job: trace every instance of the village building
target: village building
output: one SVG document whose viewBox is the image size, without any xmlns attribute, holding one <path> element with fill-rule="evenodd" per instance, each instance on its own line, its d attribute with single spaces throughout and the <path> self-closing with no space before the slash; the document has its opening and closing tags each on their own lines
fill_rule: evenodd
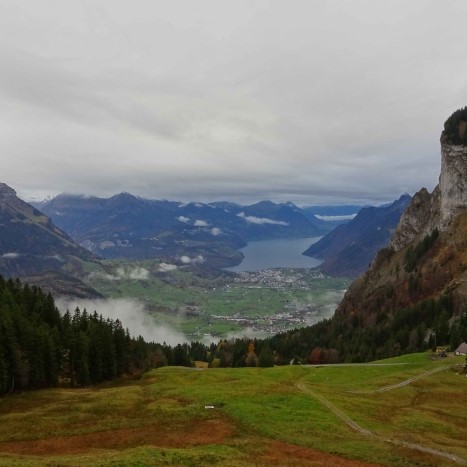
<svg viewBox="0 0 467 467">
<path fill-rule="evenodd" d="M 458 348 L 455 351 L 455 355 L 467 355 L 467 343 L 463 342 L 465 343 L 460 344 Z"/>
</svg>

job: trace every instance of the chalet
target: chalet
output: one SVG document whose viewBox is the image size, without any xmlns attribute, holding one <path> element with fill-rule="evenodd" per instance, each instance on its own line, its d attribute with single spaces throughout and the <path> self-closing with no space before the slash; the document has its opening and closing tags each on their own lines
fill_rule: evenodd
<svg viewBox="0 0 467 467">
<path fill-rule="evenodd" d="M 465 343 L 460 344 L 458 348 L 455 351 L 455 355 L 467 355 L 467 343 L 463 342 Z"/>
</svg>

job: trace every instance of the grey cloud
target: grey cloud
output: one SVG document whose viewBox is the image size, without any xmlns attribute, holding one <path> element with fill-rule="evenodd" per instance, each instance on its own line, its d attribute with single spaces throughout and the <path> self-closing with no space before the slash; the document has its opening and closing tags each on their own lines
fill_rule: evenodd
<svg viewBox="0 0 467 467">
<path fill-rule="evenodd" d="M 207 227 L 209 225 L 206 221 L 197 219 L 194 224 L 194 226 L 199 227 Z"/>
<path fill-rule="evenodd" d="M 89 278 L 97 277 L 105 280 L 114 281 L 118 281 L 126 279 L 135 280 L 145 280 L 149 278 L 149 271 L 142 267 L 120 267 L 116 269 L 116 270 L 114 275 L 100 272 L 94 272 L 90 273 Z"/>
<path fill-rule="evenodd" d="M 159 271 L 162 272 L 169 272 L 177 269 L 177 266 L 172 264 L 166 263 L 160 263 L 159 267 Z"/>
<path fill-rule="evenodd" d="M 9 259 L 13 259 L 18 257 L 21 255 L 18 253 L 13 252 L 9 252 L 2 255 L 2 258 Z"/>
<path fill-rule="evenodd" d="M 266 199 L 304 203 L 355 201 L 388 201 L 424 186 L 434 187 L 439 171 L 439 136 L 443 122 L 454 109 L 465 105 L 467 64 L 463 35 L 467 7 L 462 0 L 452 0 L 448 4 L 423 0 L 403 1 L 364 0 L 327 2 L 298 0 L 294 3 L 259 1 L 214 2 L 210 1 L 140 2 L 138 8 L 125 2 L 35 2 L 30 0 L 0 4 L 0 73 L 0 151 L 9 159 L 2 172 L 5 181 L 27 196 L 65 191 L 109 195 L 122 190 L 153 198 L 250 201 Z"/>
<path fill-rule="evenodd" d="M 283 221 L 279 221 L 267 218 L 262 218 L 254 216 L 246 216 L 244 212 L 240 212 L 237 216 L 245 220 L 246 222 L 259 225 L 265 224 L 278 225 L 287 226 L 290 224 L 288 223 Z"/>
<path fill-rule="evenodd" d="M 188 256 L 184 255 L 180 257 L 180 260 L 182 264 L 200 264 L 204 263 L 205 259 L 202 255 L 199 255 L 193 258 L 192 258 Z"/>
</svg>

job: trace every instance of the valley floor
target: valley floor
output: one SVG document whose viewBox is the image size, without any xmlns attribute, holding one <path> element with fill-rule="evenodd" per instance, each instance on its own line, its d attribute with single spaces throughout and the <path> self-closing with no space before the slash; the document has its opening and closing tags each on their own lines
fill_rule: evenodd
<svg viewBox="0 0 467 467">
<path fill-rule="evenodd" d="M 289 329 L 311 325 L 332 316 L 350 281 L 345 278 L 330 278 L 313 269 L 290 269 L 282 268 L 236 274 L 217 272 L 205 277 L 189 270 L 179 270 L 159 272 L 160 265 L 158 261 L 115 261 L 105 262 L 106 270 L 89 271 L 87 282 L 108 299 L 130 299 L 143 306 L 155 324 L 169 326 L 191 340 L 214 340 L 247 334 L 262 337 L 274 335 Z M 86 302 L 78 300 L 67 307 L 86 306 Z M 99 313 L 99 304 L 94 306 Z"/>
</svg>

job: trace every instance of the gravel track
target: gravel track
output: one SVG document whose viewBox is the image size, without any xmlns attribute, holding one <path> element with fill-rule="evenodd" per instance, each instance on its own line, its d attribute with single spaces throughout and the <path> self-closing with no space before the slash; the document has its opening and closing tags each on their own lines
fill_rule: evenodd
<svg viewBox="0 0 467 467">
<path fill-rule="evenodd" d="M 423 378 L 434 374 L 449 368 L 444 366 L 445 367 L 439 367 L 435 369 L 420 374 L 396 384 L 384 386 L 374 390 L 354 391 L 348 391 L 349 393 L 360 394 L 366 394 L 384 392 L 403 387 L 413 382 Z"/>
<path fill-rule="evenodd" d="M 453 454 L 426 447 L 421 445 L 382 437 L 362 427 L 346 415 L 339 409 L 322 395 L 318 394 L 302 383 L 298 383 L 297 387 L 303 392 L 310 395 L 319 401 L 346 424 L 355 431 L 364 436 L 370 437 L 399 446 L 401 446 L 446 459 L 454 462 L 460 465 L 467 465 L 467 460 Z M 416 377 L 408 379 L 403 382 L 396 385 L 387 386 L 379 389 L 389 390 L 398 387 L 402 387 L 422 377 L 438 372 L 446 368 L 437 368 L 436 370 L 430 371 Z M 371 392 L 378 392 L 377 390 Z"/>
</svg>

